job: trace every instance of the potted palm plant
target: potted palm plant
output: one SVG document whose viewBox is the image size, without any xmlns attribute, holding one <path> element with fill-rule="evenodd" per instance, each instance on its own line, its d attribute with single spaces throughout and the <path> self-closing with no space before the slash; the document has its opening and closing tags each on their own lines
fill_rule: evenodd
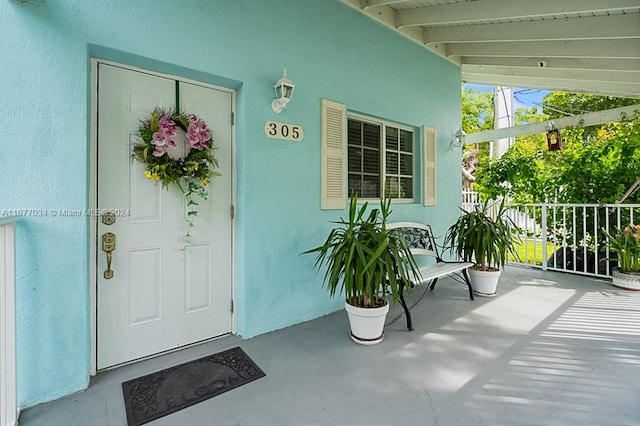
<svg viewBox="0 0 640 426">
<path fill-rule="evenodd" d="M 612 268 L 612 284 L 617 287 L 630 290 L 640 290 L 640 224 L 630 224 L 622 228 L 616 229 L 614 234 L 604 231 L 607 238 L 607 244 L 610 251 L 616 254 L 616 259 L 619 266 Z"/>
<path fill-rule="evenodd" d="M 387 219 L 391 212 L 391 201 L 387 197 L 380 200 L 380 209 L 374 208 L 369 211 L 367 201 L 358 207 L 357 196 L 353 195 L 350 200 L 347 220 L 342 218 L 336 222 L 337 226 L 330 231 L 324 244 L 303 253 L 316 253 L 316 258 L 314 267 L 319 270 L 326 266 L 323 283 L 332 297 L 337 293 L 344 293 L 345 305 L 349 318 L 352 339 L 358 343 L 367 345 L 379 343 L 383 338 L 383 331 L 386 315 L 389 310 L 388 293 L 396 300 L 399 296 L 401 282 L 417 277 L 419 273 L 417 265 L 403 236 L 396 230 L 386 228 Z"/>
<path fill-rule="evenodd" d="M 480 296 L 489 297 L 495 296 L 499 277 L 509 255 L 517 256 L 513 243 L 517 235 L 515 231 L 516 227 L 512 219 L 507 215 L 504 200 L 500 204 L 485 202 L 481 204 L 477 210 L 471 211 L 462 210 L 462 214 L 454 224 L 450 226 L 445 235 L 444 246 L 458 257 L 466 261 L 473 262 L 476 264 L 468 270 L 474 293 Z"/>
</svg>

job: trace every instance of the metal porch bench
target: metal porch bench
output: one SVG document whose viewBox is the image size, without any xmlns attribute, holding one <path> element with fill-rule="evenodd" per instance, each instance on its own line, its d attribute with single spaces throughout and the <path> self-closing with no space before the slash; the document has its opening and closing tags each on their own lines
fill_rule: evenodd
<svg viewBox="0 0 640 426">
<path fill-rule="evenodd" d="M 402 234 L 411 252 L 415 256 L 430 256 L 435 258 L 436 263 L 425 266 L 419 267 L 419 279 L 413 279 L 408 283 L 402 282 L 400 286 L 399 302 L 404 310 L 408 330 L 414 329 L 410 310 L 404 298 L 404 288 L 407 284 L 413 287 L 424 284 L 428 284 L 430 292 L 433 290 L 439 278 L 451 275 L 461 277 L 463 282 L 467 285 L 469 293 L 470 299 L 474 300 L 473 288 L 466 269 L 473 265 L 473 262 L 453 261 L 444 261 L 439 254 L 435 239 L 430 226 L 425 224 L 410 222 L 395 222 L 386 224 L 386 229 L 395 229 Z"/>
</svg>

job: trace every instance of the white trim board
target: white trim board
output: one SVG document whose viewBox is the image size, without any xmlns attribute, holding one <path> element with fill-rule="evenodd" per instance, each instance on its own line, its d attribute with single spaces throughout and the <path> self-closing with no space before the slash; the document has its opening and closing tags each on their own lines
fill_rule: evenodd
<svg viewBox="0 0 640 426">
<path fill-rule="evenodd" d="M 0 329 L 0 426 L 14 426 L 17 422 L 16 375 L 16 366 L 15 315 L 15 231 L 13 221 L 1 221 L 0 226 Z"/>
</svg>

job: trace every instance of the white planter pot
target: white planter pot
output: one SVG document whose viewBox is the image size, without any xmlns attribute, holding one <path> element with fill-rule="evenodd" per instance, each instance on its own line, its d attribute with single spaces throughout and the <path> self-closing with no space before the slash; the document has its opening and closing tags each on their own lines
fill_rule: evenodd
<svg viewBox="0 0 640 426">
<path fill-rule="evenodd" d="M 496 295 L 498 281 L 501 274 L 501 270 L 495 271 L 481 271 L 470 268 L 468 270 L 470 280 L 474 290 L 475 295 L 483 297 L 492 297 Z"/>
<path fill-rule="evenodd" d="M 345 308 L 347 312 L 351 329 L 351 338 L 357 343 L 365 345 L 371 345 L 379 343 L 383 340 L 383 336 L 384 325 L 389 308 L 389 303 L 382 307 L 378 308 L 360 308 L 349 304 L 345 302 Z"/>
<path fill-rule="evenodd" d="M 640 290 L 640 273 L 628 273 L 622 272 L 617 268 L 612 269 L 612 284 L 617 287 L 624 289 L 631 290 Z"/>
</svg>

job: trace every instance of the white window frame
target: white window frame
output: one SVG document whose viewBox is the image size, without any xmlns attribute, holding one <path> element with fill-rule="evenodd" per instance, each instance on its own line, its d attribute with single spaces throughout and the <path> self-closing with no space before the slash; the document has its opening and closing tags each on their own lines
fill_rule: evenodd
<svg viewBox="0 0 640 426">
<path fill-rule="evenodd" d="M 416 147 L 417 133 L 415 127 L 405 125 L 395 122 L 371 117 L 363 114 L 347 111 L 346 118 L 345 127 L 348 128 L 348 121 L 351 119 L 375 125 L 381 126 L 380 153 L 380 187 L 382 191 L 381 196 L 383 195 L 386 187 L 386 127 L 392 127 L 412 133 L 412 145 L 411 149 L 412 161 L 412 198 L 391 198 L 395 204 L 402 203 L 410 204 L 415 202 L 416 191 L 418 188 L 417 184 L 419 177 L 419 169 L 416 162 L 417 156 Z M 348 135 L 346 142 L 347 149 L 345 151 L 345 159 L 347 171 L 346 180 L 348 185 L 348 176 L 349 172 L 348 165 Z M 359 200 L 366 201 L 376 201 L 380 198 L 359 198 Z"/>
</svg>

